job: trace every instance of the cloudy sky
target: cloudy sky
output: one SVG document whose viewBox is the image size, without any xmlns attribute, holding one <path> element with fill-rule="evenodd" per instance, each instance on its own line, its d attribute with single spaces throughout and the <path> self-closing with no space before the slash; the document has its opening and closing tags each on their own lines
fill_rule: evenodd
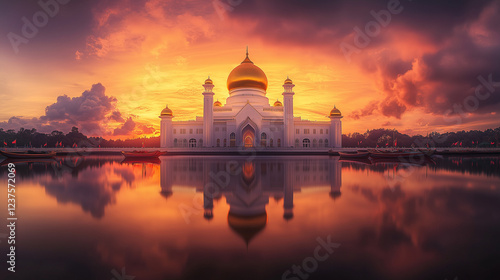
<svg viewBox="0 0 500 280">
<path fill-rule="evenodd" d="M 226 80 L 229 72 L 243 60 L 246 46 L 250 48 L 250 58 L 267 73 L 269 81 L 268 97 L 272 101 L 282 98 L 282 85 L 288 74 L 295 84 L 295 114 L 309 120 L 324 120 L 335 104 L 344 114 L 344 133 L 361 132 L 374 128 L 393 128 L 411 134 L 500 127 L 500 1 L 370 0 L 359 1 L 305 0 L 92 0 L 22 0 L 18 1 L 3 1 L 0 5 L 0 97 L 2 107 L 0 114 L 0 127 L 4 129 L 35 128 L 45 133 L 57 129 L 67 133 L 74 124 L 89 135 L 117 138 L 159 134 L 159 112 L 168 104 L 175 114 L 175 120 L 188 120 L 202 115 L 202 84 L 209 74 L 214 81 L 216 98 L 223 103 L 228 95 Z"/>
</svg>

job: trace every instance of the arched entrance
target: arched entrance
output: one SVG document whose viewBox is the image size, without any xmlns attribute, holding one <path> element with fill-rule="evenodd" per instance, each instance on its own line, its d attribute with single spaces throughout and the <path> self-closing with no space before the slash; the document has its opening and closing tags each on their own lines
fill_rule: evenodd
<svg viewBox="0 0 500 280">
<path fill-rule="evenodd" d="M 248 125 L 244 127 L 242 131 L 242 135 L 244 147 L 254 147 L 255 139 L 255 131 L 252 126 Z"/>
</svg>

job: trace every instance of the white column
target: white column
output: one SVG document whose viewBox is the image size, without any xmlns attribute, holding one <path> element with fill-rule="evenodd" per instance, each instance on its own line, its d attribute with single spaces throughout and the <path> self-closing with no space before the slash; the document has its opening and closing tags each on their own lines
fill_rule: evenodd
<svg viewBox="0 0 500 280">
<path fill-rule="evenodd" d="M 284 135 L 283 147 L 289 147 L 294 146 L 294 139 L 295 131 L 294 126 L 293 103 L 293 94 L 294 96 L 293 88 L 295 85 L 291 82 L 288 78 L 283 87 L 284 87 L 284 91 L 282 95 L 284 96 L 284 131 L 283 135 Z"/>
<path fill-rule="evenodd" d="M 331 148 L 335 147 L 335 140 L 336 130 L 335 119 L 332 117 L 330 117 L 331 121 L 329 132 L 329 147 Z"/>
<path fill-rule="evenodd" d="M 342 146 L 342 131 L 341 120 L 342 116 L 330 116 L 331 122 L 329 134 L 329 147 L 334 148 L 341 148 Z"/>
<path fill-rule="evenodd" d="M 160 116 L 161 120 L 160 133 L 160 147 L 163 148 L 170 148 L 173 146 L 172 133 L 172 120 L 173 116 Z"/>
<path fill-rule="evenodd" d="M 203 125 L 203 145 L 206 147 L 211 147 L 214 145 L 213 140 L 213 102 L 214 104 L 213 98 L 214 94 L 212 90 L 213 90 L 214 85 L 206 82 L 203 86 L 204 86 L 205 90 L 203 93 L 204 99 Z"/>
<path fill-rule="evenodd" d="M 336 147 L 341 148 L 342 146 L 342 123 L 340 118 L 339 117 L 338 121 L 336 137 Z"/>
</svg>

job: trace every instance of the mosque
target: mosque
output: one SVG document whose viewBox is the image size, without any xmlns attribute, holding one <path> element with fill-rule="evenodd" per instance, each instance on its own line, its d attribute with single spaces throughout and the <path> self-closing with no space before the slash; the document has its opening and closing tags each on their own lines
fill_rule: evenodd
<svg viewBox="0 0 500 280">
<path fill-rule="evenodd" d="M 342 147 L 342 116 L 340 111 L 334 106 L 329 115 L 330 121 L 314 121 L 304 120 L 294 115 L 293 110 L 294 83 L 288 77 L 283 84 L 283 102 L 277 101 L 271 106 L 266 94 L 268 83 L 266 74 L 250 60 L 247 49 L 246 57 L 241 64 L 232 70 L 227 79 L 227 85 L 229 96 L 224 104 L 218 101 L 214 102 L 213 81 L 209 78 L 205 81 L 203 94 L 204 98 L 203 116 L 190 121 L 173 121 L 174 114 L 172 110 L 167 107 L 163 109 L 160 116 L 161 120 L 160 144 L 162 148 L 191 148 L 214 147 L 260 147 L 268 149 L 300 148 L 301 149 L 338 148 Z"/>
</svg>

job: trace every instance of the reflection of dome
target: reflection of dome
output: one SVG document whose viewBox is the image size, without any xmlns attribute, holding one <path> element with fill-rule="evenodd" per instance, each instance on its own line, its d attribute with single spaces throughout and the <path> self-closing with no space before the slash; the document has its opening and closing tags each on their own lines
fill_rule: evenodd
<svg viewBox="0 0 500 280">
<path fill-rule="evenodd" d="M 163 191 L 163 189 L 160 193 L 162 197 L 163 196 L 165 198 L 167 198 L 171 196 L 172 196 L 173 192 L 171 191 Z"/>
<path fill-rule="evenodd" d="M 231 229 L 244 239 L 247 244 L 262 230 L 264 229 L 267 223 L 267 213 L 260 214 L 251 216 L 245 216 L 233 214 L 230 212 L 228 215 L 228 223 Z"/>
<path fill-rule="evenodd" d="M 340 111 L 334 106 L 334 107 L 330 113 L 330 117 L 338 117 L 342 116 Z"/>
<path fill-rule="evenodd" d="M 218 101 L 214 102 L 214 107 L 222 107 L 222 103 L 217 100 Z"/>
<path fill-rule="evenodd" d="M 334 199 L 334 200 L 340 197 L 341 196 L 341 192 L 339 191 L 333 191 L 329 193 L 330 197 Z"/>
<path fill-rule="evenodd" d="M 204 212 L 204 218 L 207 220 L 212 220 L 213 218 L 213 209 L 209 208 L 207 209 L 205 209 Z"/>
<path fill-rule="evenodd" d="M 162 116 L 173 116 L 173 114 L 172 110 L 168 108 L 168 104 L 165 108 L 165 109 L 162 110 L 161 115 Z"/>
<path fill-rule="evenodd" d="M 290 220 L 294 217 L 293 210 L 292 208 L 288 208 L 287 210 L 286 208 L 283 216 L 284 219 L 288 221 L 289 220 Z"/>
<path fill-rule="evenodd" d="M 283 105 L 278 99 L 274 104 L 275 107 L 282 107 Z"/>
<path fill-rule="evenodd" d="M 248 51 L 247 55 L 244 61 L 238 66 L 232 70 L 228 77 L 227 82 L 227 86 L 229 91 L 238 88 L 257 88 L 266 91 L 268 86 L 268 81 L 266 76 L 264 72 L 251 61 L 248 56 Z"/>
</svg>

